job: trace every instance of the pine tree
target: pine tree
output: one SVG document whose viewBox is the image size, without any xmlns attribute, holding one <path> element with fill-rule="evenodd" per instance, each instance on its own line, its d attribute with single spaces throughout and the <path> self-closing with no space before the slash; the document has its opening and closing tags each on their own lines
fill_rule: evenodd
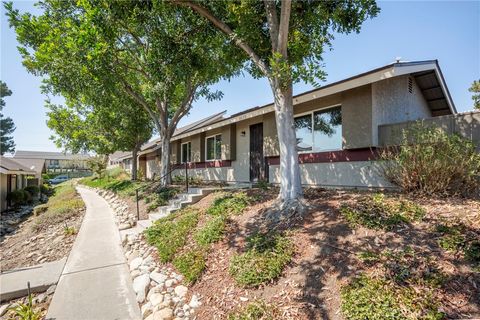
<svg viewBox="0 0 480 320">
<path fill-rule="evenodd" d="M 12 153 L 15 149 L 15 145 L 13 139 L 11 135 L 15 130 L 15 126 L 12 119 L 9 117 L 5 118 L 2 112 L 5 105 L 4 97 L 9 96 L 13 93 L 9 89 L 5 82 L 0 81 L 0 154 L 2 155 L 7 152 Z"/>
<path fill-rule="evenodd" d="M 474 102 L 474 109 L 480 110 L 480 80 L 477 81 L 475 80 L 472 85 L 469 89 L 469 91 L 473 93 L 472 98 L 472 99 Z"/>
</svg>

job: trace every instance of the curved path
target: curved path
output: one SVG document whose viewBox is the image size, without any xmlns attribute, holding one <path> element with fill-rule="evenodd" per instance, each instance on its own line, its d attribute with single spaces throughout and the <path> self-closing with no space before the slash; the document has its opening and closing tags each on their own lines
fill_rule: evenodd
<svg viewBox="0 0 480 320">
<path fill-rule="evenodd" d="M 46 318 L 62 320 L 66 319 L 93 320 L 99 319 L 103 320 L 114 319 L 141 319 L 141 313 L 137 303 L 127 263 L 122 250 L 119 232 L 114 220 L 114 214 L 107 202 L 93 191 L 78 187 L 77 189 L 86 204 L 86 213 L 81 227 L 61 276 L 48 311 Z"/>
</svg>

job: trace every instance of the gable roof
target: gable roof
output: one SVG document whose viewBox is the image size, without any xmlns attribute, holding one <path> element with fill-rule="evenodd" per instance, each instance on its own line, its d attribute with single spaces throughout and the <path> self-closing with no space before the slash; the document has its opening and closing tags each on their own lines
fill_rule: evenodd
<svg viewBox="0 0 480 320">
<path fill-rule="evenodd" d="M 11 158 L 0 156 L 0 173 L 7 174 L 35 174 L 35 171 L 32 170 L 28 168 L 17 162 Z"/>
<path fill-rule="evenodd" d="M 35 171 L 37 174 L 45 172 L 45 159 L 31 159 L 15 158 L 14 161 L 18 163 L 32 171 Z"/>
<path fill-rule="evenodd" d="M 35 159 L 56 160 L 86 160 L 91 157 L 87 154 L 73 154 L 58 152 L 30 151 L 19 150 L 15 152 L 13 159 L 19 158 L 17 159 Z"/>
<path fill-rule="evenodd" d="M 293 99 L 294 106 L 309 101 L 380 81 L 391 78 L 404 75 L 410 75 L 415 78 L 434 116 L 457 113 L 437 60 L 425 60 L 427 61 L 404 62 L 397 62 L 356 75 L 294 96 Z M 183 138 L 209 130 L 217 128 L 274 111 L 274 107 L 273 102 L 265 105 L 253 107 L 222 119 L 216 122 L 197 127 L 187 132 L 183 132 L 172 137 L 172 141 L 178 140 Z"/>
</svg>

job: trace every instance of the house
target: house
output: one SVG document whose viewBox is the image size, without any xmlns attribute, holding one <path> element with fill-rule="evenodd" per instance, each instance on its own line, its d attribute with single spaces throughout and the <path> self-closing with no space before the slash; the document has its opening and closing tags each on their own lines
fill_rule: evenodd
<svg viewBox="0 0 480 320">
<path fill-rule="evenodd" d="M 24 166 L 11 158 L 0 156 L 0 211 L 6 210 L 8 206 L 7 197 L 8 193 L 15 190 L 22 189 L 28 185 L 27 177 L 35 175 L 35 171 Z"/>
<path fill-rule="evenodd" d="M 381 135 L 387 125 L 423 119 L 431 119 L 457 114 L 437 60 L 412 62 L 397 62 L 294 96 L 294 115 L 302 183 L 308 185 L 335 187 L 392 187 L 390 183 L 383 178 L 377 152 L 384 140 Z M 185 174 L 186 165 L 190 176 L 196 175 L 206 181 L 249 182 L 264 180 L 274 183 L 279 183 L 279 150 L 273 104 L 267 104 L 225 117 L 223 112 L 204 119 L 192 126 L 183 127 L 176 131 L 171 141 L 172 176 Z M 148 179 L 158 173 L 157 166 L 160 152 L 159 141 L 154 140 L 143 148 L 139 158 L 145 162 L 139 168 L 144 168 Z"/>
<path fill-rule="evenodd" d="M 131 152 L 117 151 L 108 156 L 108 160 L 107 169 L 109 169 L 122 166 L 123 168 L 123 162 L 122 160 L 126 157 L 131 157 L 132 153 Z"/>
<path fill-rule="evenodd" d="M 24 166 L 32 169 L 36 172 L 35 176 L 41 180 L 42 173 L 67 173 L 65 172 L 81 173 L 88 172 L 87 160 L 91 157 L 87 154 L 71 154 L 59 152 L 26 151 L 17 150 L 14 155 L 13 159 Z"/>
</svg>

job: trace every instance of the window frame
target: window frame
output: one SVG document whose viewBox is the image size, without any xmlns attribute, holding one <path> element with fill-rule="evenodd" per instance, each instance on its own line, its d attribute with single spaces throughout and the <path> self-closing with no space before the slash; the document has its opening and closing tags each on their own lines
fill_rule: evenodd
<svg viewBox="0 0 480 320">
<path fill-rule="evenodd" d="M 311 119 L 312 129 L 311 136 L 312 134 L 312 150 L 310 151 L 297 151 L 298 154 L 319 153 L 324 152 L 340 151 L 344 149 L 343 146 L 343 138 L 340 149 L 335 149 L 315 150 L 315 142 L 314 125 L 313 120 L 314 122 L 314 113 L 320 111 L 325 111 L 329 109 L 337 108 L 339 107 L 341 111 L 342 109 L 342 105 L 340 104 L 334 104 L 336 105 L 332 105 L 325 107 L 315 109 L 297 114 L 294 114 L 294 122 L 296 118 L 301 117 L 306 115 L 310 115 Z M 342 119 L 342 139 L 343 137 L 343 117 Z"/>
<path fill-rule="evenodd" d="M 188 163 L 192 162 L 191 153 L 191 141 L 181 142 L 181 156 L 180 160 L 181 164 Z M 183 145 L 188 145 L 188 144 L 190 145 L 189 154 L 188 153 L 188 158 L 186 162 L 183 161 Z M 187 149 L 188 151 L 188 146 Z"/>
<path fill-rule="evenodd" d="M 216 148 L 216 141 L 217 141 L 216 137 L 218 136 L 222 137 L 220 139 L 221 143 L 223 142 L 222 135 L 223 134 L 220 133 L 216 134 L 208 136 L 205 137 L 205 161 L 208 162 L 221 160 L 222 153 L 220 149 L 220 153 L 217 159 Z M 208 144 L 207 142 L 209 138 L 214 138 L 214 142 L 213 146 L 214 150 L 214 158 L 212 159 L 207 159 L 208 155 Z"/>
</svg>

